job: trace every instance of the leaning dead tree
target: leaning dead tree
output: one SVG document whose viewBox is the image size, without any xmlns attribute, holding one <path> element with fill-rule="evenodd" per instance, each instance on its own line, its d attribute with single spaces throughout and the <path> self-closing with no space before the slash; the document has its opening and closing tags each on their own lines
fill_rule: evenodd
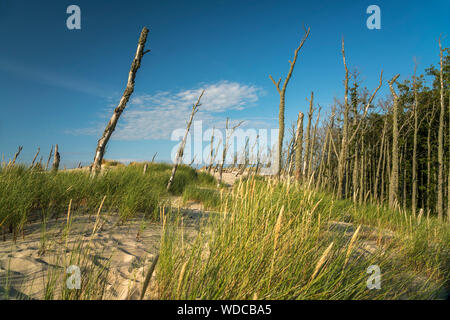
<svg viewBox="0 0 450 320">
<path fill-rule="evenodd" d="M 40 147 L 38 147 L 37 151 L 34 157 L 30 166 L 30 168 L 33 168 L 35 164 L 36 159 L 38 156 L 40 152 Z"/>
<path fill-rule="evenodd" d="M 53 146 L 52 144 L 51 148 L 48 158 L 48 159 L 46 163 L 45 170 L 47 170 L 53 153 Z"/>
<path fill-rule="evenodd" d="M 279 111 L 279 130 L 278 141 L 277 164 L 277 170 L 276 175 L 280 178 L 281 171 L 284 134 L 284 128 L 285 106 L 285 94 L 288 83 L 292 75 L 298 55 L 298 54 L 304 43 L 308 37 L 310 32 L 310 27 L 305 32 L 305 34 L 299 45 L 295 51 L 293 60 L 289 61 L 290 67 L 288 74 L 285 79 L 282 87 L 280 88 L 282 77 L 279 78 L 278 82 L 275 82 L 271 75 L 268 75 L 274 84 L 280 96 Z"/>
<path fill-rule="evenodd" d="M 23 146 L 19 146 L 18 149 L 18 151 L 16 152 L 12 162 L 13 167 L 15 164 L 16 160 L 20 154 L 23 148 Z"/>
<path fill-rule="evenodd" d="M 194 115 L 197 113 L 200 105 L 200 101 L 205 91 L 203 90 L 200 95 L 196 103 L 193 105 L 191 114 L 188 122 L 187 123 L 186 131 L 182 141 L 180 144 L 176 157 L 175 163 L 169 180 L 166 189 L 169 191 L 173 183 L 176 171 L 183 158 L 184 150 L 187 138 L 190 128 L 191 127 Z"/>
<path fill-rule="evenodd" d="M 134 89 L 136 73 L 140 67 L 142 57 L 151 50 L 144 51 L 146 41 L 149 30 L 145 27 L 144 27 L 141 32 L 135 56 L 130 69 L 126 88 L 121 99 L 105 129 L 102 136 L 98 141 L 95 155 L 91 170 L 94 175 L 100 171 L 103 157 L 105 152 L 106 146 L 110 138 L 116 127 L 117 123 L 127 104 Z"/>
</svg>

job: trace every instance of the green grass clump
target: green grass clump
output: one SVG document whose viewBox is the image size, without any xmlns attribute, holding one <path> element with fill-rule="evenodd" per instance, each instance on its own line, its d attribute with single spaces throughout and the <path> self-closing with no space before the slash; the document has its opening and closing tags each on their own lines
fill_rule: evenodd
<svg viewBox="0 0 450 320">
<path fill-rule="evenodd" d="M 30 214 L 37 214 L 41 216 L 57 217 L 67 211 L 69 201 L 72 200 L 72 206 L 74 210 L 80 209 L 86 212 L 94 212 L 105 196 L 103 208 L 105 212 L 116 212 L 125 220 L 134 216 L 138 213 L 142 213 L 151 218 L 156 219 L 160 216 L 157 211 L 161 202 L 172 194 L 180 196 L 188 185 L 200 185 L 214 184 L 214 178 L 203 173 L 199 174 L 189 166 L 179 165 L 170 194 L 165 190 L 172 168 L 170 164 L 148 163 L 146 173 L 143 172 L 144 164 L 137 164 L 126 166 L 116 166 L 103 172 L 94 178 L 90 177 L 89 172 L 79 170 L 51 172 L 34 169 L 30 169 L 20 165 L 0 169 L 0 225 L 8 226 L 17 231 L 22 229 Z"/>
<path fill-rule="evenodd" d="M 195 185 L 190 185 L 185 188 L 183 195 L 183 202 L 185 203 L 189 200 L 193 200 L 198 201 L 202 203 L 205 209 L 217 209 L 220 205 L 221 202 L 220 193 L 218 190 L 211 188 L 203 187 Z"/>
</svg>

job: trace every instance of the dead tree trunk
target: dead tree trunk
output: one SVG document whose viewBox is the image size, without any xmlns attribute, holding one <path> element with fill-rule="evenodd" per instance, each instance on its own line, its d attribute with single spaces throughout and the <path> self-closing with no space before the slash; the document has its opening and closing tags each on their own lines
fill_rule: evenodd
<svg viewBox="0 0 450 320">
<path fill-rule="evenodd" d="M 54 157 L 52 170 L 54 171 L 58 171 L 60 162 L 60 155 L 58 151 L 58 144 L 55 145 Z"/>
<path fill-rule="evenodd" d="M 414 124 L 413 148 L 412 167 L 412 196 L 411 200 L 412 200 L 411 204 L 412 212 L 414 216 L 416 215 L 417 197 L 417 149 L 418 125 L 418 101 L 417 82 L 416 75 L 417 64 L 415 65 L 414 74 L 413 86 L 414 92 L 414 102 L 413 106 Z"/>
<path fill-rule="evenodd" d="M 271 75 L 269 76 L 276 88 L 280 96 L 279 113 L 279 126 L 278 145 L 277 160 L 276 158 L 277 164 L 277 170 L 276 174 L 278 178 L 280 178 L 282 162 L 282 152 L 284 136 L 284 125 L 285 103 L 285 94 L 288 83 L 292 75 L 293 70 L 298 56 L 298 54 L 304 43 L 309 36 L 310 28 L 308 28 L 305 34 L 298 47 L 295 51 L 293 61 L 289 61 L 290 67 L 287 77 L 286 77 L 282 88 L 280 88 L 281 76 L 278 81 L 279 82 L 275 82 Z"/>
<path fill-rule="evenodd" d="M 190 128 L 191 127 L 194 115 L 198 112 L 198 109 L 200 105 L 200 101 L 204 93 L 204 89 L 198 99 L 196 103 L 193 105 L 191 114 L 188 123 L 187 121 L 187 126 L 186 131 L 177 153 L 175 163 L 171 173 L 171 175 L 166 188 L 168 192 L 169 191 L 173 183 L 176 171 L 183 158 L 184 150 L 187 138 Z"/>
<path fill-rule="evenodd" d="M 308 121 L 306 130 L 305 147 L 305 154 L 303 168 L 303 175 L 308 181 L 309 174 L 308 169 L 310 152 L 311 140 L 311 129 L 312 117 L 314 112 L 313 107 L 314 94 L 315 93 L 311 92 L 310 105 L 308 115 Z"/>
<path fill-rule="evenodd" d="M 296 174 L 295 174 L 297 181 L 301 182 L 302 172 L 302 162 L 303 140 L 303 124 L 304 114 L 301 112 L 299 112 L 298 116 L 296 132 L 295 151 L 295 162 Z"/>
<path fill-rule="evenodd" d="M 389 188 L 389 207 L 393 208 L 395 201 L 398 201 L 398 176 L 399 172 L 398 155 L 398 142 L 399 138 L 398 129 L 398 112 L 399 106 L 398 97 L 393 86 L 394 82 L 396 81 L 400 74 L 395 75 L 389 82 L 389 86 L 394 99 L 393 104 L 393 128 L 392 151 L 392 167 Z"/>
<path fill-rule="evenodd" d="M 435 114 L 436 112 L 435 103 L 433 102 L 432 110 L 431 111 L 429 115 L 428 121 L 427 140 L 427 210 L 431 210 L 431 172 L 432 152 L 431 139 L 432 125 L 434 121 Z"/>
<path fill-rule="evenodd" d="M 220 164 L 218 164 L 219 176 L 218 183 L 218 187 L 222 181 L 223 169 L 226 159 L 226 157 L 229 145 L 229 140 L 233 134 L 236 129 L 244 122 L 242 121 L 240 122 L 236 125 L 229 129 L 229 118 L 227 118 L 226 121 L 225 140 L 224 140 L 222 156 L 222 160 Z"/>
<path fill-rule="evenodd" d="M 350 107 L 348 101 L 348 90 L 349 73 L 348 68 L 346 63 L 344 43 L 344 39 L 342 39 L 342 52 L 343 62 L 345 70 L 344 89 L 344 109 L 343 130 L 341 143 L 341 147 L 338 160 L 338 197 L 343 198 L 345 197 L 344 190 L 345 190 L 343 185 L 344 181 L 345 173 L 345 167 L 349 142 L 348 141 L 349 117 L 349 109 Z"/>
<path fill-rule="evenodd" d="M 376 169 L 375 179 L 374 186 L 374 198 L 376 202 L 378 199 L 378 181 L 380 173 L 380 170 L 382 162 L 384 150 L 385 136 L 387 128 L 387 117 L 386 115 L 384 122 L 382 133 L 380 149 L 380 152 Z M 384 174 L 383 172 L 382 175 Z"/>
<path fill-rule="evenodd" d="M 16 161 L 16 160 L 20 154 L 23 148 L 23 146 L 19 146 L 18 149 L 18 151 L 16 152 L 12 162 L 12 166 L 14 166 Z"/>
<path fill-rule="evenodd" d="M 51 148 L 48 158 L 45 168 L 45 170 L 48 170 L 48 168 L 53 152 L 53 146 L 52 144 Z"/>
<path fill-rule="evenodd" d="M 440 103 L 441 105 L 439 121 L 438 142 L 438 167 L 437 202 L 436 204 L 437 208 L 438 218 L 441 219 L 443 218 L 443 191 L 444 179 L 443 170 L 444 164 L 443 160 L 444 146 L 444 139 L 443 135 L 444 129 L 444 115 L 445 111 L 444 102 L 444 93 L 443 70 L 443 51 L 440 40 L 439 38 L 440 58 Z"/>
<path fill-rule="evenodd" d="M 449 145 L 449 155 L 448 172 L 448 185 L 447 192 L 448 194 L 447 203 L 448 201 L 447 217 L 448 222 L 450 222 L 450 143 Z M 449 120 L 450 118 L 450 93 L 449 96 L 449 100 L 448 98 L 449 104 L 448 106 L 449 110 Z M 449 138 L 450 136 L 450 122 L 449 124 Z"/>
<path fill-rule="evenodd" d="M 207 167 L 207 173 L 209 174 L 211 170 L 211 168 L 213 164 L 214 148 L 213 143 L 214 145 L 214 133 L 215 129 L 213 126 L 213 129 L 211 137 L 210 154 L 210 162 L 208 166 Z"/>
<path fill-rule="evenodd" d="M 38 147 L 37 151 L 34 157 L 30 166 L 30 168 L 33 168 L 35 164 L 36 159 L 38 156 L 40 152 L 40 147 Z"/>
<path fill-rule="evenodd" d="M 116 127 L 118 121 L 128 102 L 130 97 L 134 90 L 135 80 L 137 70 L 140 68 L 142 56 L 150 50 L 144 51 L 144 49 L 148 33 L 148 29 L 144 27 L 141 32 L 135 56 L 130 69 L 126 88 L 121 99 L 105 129 L 101 138 L 99 139 L 93 163 L 91 168 L 93 175 L 97 174 L 100 170 L 103 157 L 105 152 L 106 146 L 110 138 Z"/>
<path fill-rule="evenodd" d="M 359 122 L 352 135 L 350 137 L 349 128 L 349 114 L 350 106 L 348 100 L 348 93 L 349 89 L 348 87 L 349 75 L 348 77 L 349 72 L 347 67 L 345 54 L 344 43 L 344 39 L 342 39 L 342 52 L 343 62 L 345 70 L 345 76 L 344 85 L 345 89 L 344 98 L 344 117 L 342 133 L 341 147 L 338 159 L 338 197 L 343 198 L 346 196 L 346 191 L 349 186 L 346 179 L 345 189 L 344 186 L 344 179 L 346 174 L 348 151 L 349 146 L 352 142 L 356 136 L 363 121 L 366 116 L 370 106 L 376 94 L 380 88 L 382 84 L 382 79 L 383 71 L 381 71 L 380 78 L 380 82 L 378 86 L 374 91 L 364 108 L 362 118 Z"/>
<path fill-rule="evenodd" d="M 321 112 L 320 106 L 319 108 L 316 121 L 314 125 L 312 137 L 309 149 L 308 175 L 307 177 L 308 181 L 310 181 L 313 174 L 313 169 L 314 151 L 316 139 L 317 131 L 320 115 L 320 110 Z"/>
</svg>

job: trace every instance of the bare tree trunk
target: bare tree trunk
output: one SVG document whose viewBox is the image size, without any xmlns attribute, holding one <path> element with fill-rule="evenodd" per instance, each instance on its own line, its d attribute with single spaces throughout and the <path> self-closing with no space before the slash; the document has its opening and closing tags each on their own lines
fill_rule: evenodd
<svg viewBox="0 0 450 320">
<path fill-rule="evenodd" d="M 311 135 L 311 129 L 312 117 L 314 112 L 313 107 L 314 94 L 315 93 L 311 92 L 310 105 L 308 115 L 308 121 L 306 130 L 305 147 L 305 154 L 303 168 L 303 174 L 304 178 L 308 181 L 309 172 L 308 171 L 309 159 L 310 155 Z"/>
<path fill-rule="evenodd" d="M 343 62 L 345 70 L 345 75 L 344 86 L 345 90 L 344 97 L 344 117 L 342 138 L 341 143 L 341 147 L 338 162 L 338 197 L 343 198 L 345 197 L 343 185 L 344 181 L 345 171 L 345 167 L 348 149 L 349 110 L 350 107 L 348 101 L 348 91 L 349 73 L 348 68 L 346 63 L 344 43 L 344 39 L 342 39 L 342 52 Z"/>
<path fill-rule="evenodd" d="M 431 210 L 431 171 L 432 154 L 431 143 L 431 136 L 432 126 L 436 112 L 435 103 L 433 103 L 433 105 L 429 118 L 427 136 L 427 210 Z"/>
<path fill-rule="evenodd" d="M 48 170 L 48 168 L 53 152 L 53 146 L 52 144 L 51 148 L 48 158 L 45 168 L 45 170 Z"/>
<path fill-rule="evenodd" d="M 115 129 L 118 121 L 128 102 L 130 97 L 134 90 L 135 80 L 137 70 L 140 68 L 142 56 L 150 50 L 144 51 L 145 44 L 147 39 L 148 30 L 145 26 L 141 32 L 135 56 L 130 69 L 126 88 L 121 99 L 105 129 L 101 138 L 99 139 L 93 163 L 91 168 L 93 175 L 97 174 L 100 170 L 107 143 Z"/>
<path fill-rule="evenodd" d="M 412 169 L 412 196 L 411 200 L 412 200 L 411 206 L 413 215 L 416 216 L 417 196 L 417 148 L 418 124 L 418 101 L 417 82 L 416 75 L 417 63 L 414 70 L 414 80 L 413 84 L 414 88 L 414 102 L 413 106 L 414 122 L 414 129 L 413 146 Z"/>
<path fill-rule="evenodd" d="M 308 177 L 308 181 L 310 180 L 312 175 L 313 175 L 312 170 L 313 161 L 314 155 L 314 151 L 316 138 L 317 132 L 318 122 L 319 124 L 320 113 L 321 109 L 319 108 L 316 121 L 313 129 L 313 133 L 309 151 L 310 153 L 309 157 L 308 172 L 309 176 Z"/>
<path fill-rule="evenodd" d="M 52 169 L 54 171 L 58 171 L 60 162 L 60 155 L 58 151 L 58 144 L 55 145 L 54 157 Z"/>
<path fill-rule="evenodd" d="M 23 148 L 23 146 L 19 146 L 18 149 L 18 151 L 16 152 L 12 162 L 12 166 L 14 166 L 16 161 L 16 160 L 20 154 Z"/>
<path fill-rule="evenodd" d="M 303 116 L 304 118 L 303 112 L 299 112 L 298 114 L 297 123 L 297 129 L 295 132 L 295 177 L 299 183 L 301 181 L 302 169 L 302 164 L 303 142 Z"/>
<path fill-rule="evenodd" d="M 398 108 L 399 110 L 398 101 L 398 97 L 393 86 L 393 84 L 399 76 L 398 73 L 394 78 L 389 81 L 389 86 L 392 94 L 394 98 L 393 107 L 393 129 L 392 152 L 392 168 L 390 180 L 389 191 L 389 207 L 393 208 L 396 200 L 398 201 L 398 173 L 399 175 L 398 168 L 398 130 Z"/>
<path fill-rule="evenodd" d="M 447 203 L 448 201 L 447 217 L 448 222 L 450 222 L 450 143 L 449 145 L 449 154 L 448 173 L 448 183 L 447 192 L 448 194 Z M 448 104 L 449 110 L 449 138 L 450 136 L 450 93 L 449 96 L 449 106 Z"/>
<path fill-rule="evenodd" d="M 376 170 L 374 186 L 374 199 L 378 201 L 378 182 L 380 171 L 380 167 L 381 167 L 384 150 L 385 134 L 386 134 L 387 124 L 387 117 L 386 115 L 384 122 L 382 133 L 380 151 L 380 153 Z M 382 175 L 384 174 L 383 172 Z"/>
<path fill-rule="evenodd" d="M 223 169 L 225 161 L 226 161 L 226 157 L 229 145 L 229 140 L 233 134 L 236 129 L 244 122 L 242 121 L 240 122 L 236 125 L 229 129 L 229 118 L 227 118 L 226 123 L 226 136 L 224 141 L 222 157 L 222 162 L 218 165 L 219 175 L 218 184 L 219 186 L 222 181 Z"/>
<path fill-rule="evenodd" d="M 284 125 L 285 103 L 285 94 L 288 83 L 292 75 L 293 70 L 298 56 L 298 54 L 304 43 L 308 37 L 310 32 L 310 27 L 306 31 L 304 36 L 299 45 L 295 51 L 293 61 L 289 61 L 290 67 L 288 74 L 285 79 L 282 88 L 280 88 L 281 78 L 276 83 L 272 77 L 273 76 L 269 76 L 272 81 L 276 87 L 277 90 L 280 96 L 279 113 L 279 124 L 278 147 L 278 151 L 277 153 L 278 159 L 276 159 L 277 163 L 277 171 L 276 173 L 278 178 L 280 178 L 282 162 L 282 152 L 284 136 Z"/>
<path fill-rule="evenodd" d="M 207 168 L 208 175 L 210 172 L 211 168 L 213 164 L 214 147 L 213 145 L 214 143 L 214 132 L 215 128 L 213 126 L 213 130 L 211 138 L 210 155 L 210 163 Z"/>
<path fill-rule="evenodd" d="M 198 112 L 198 109 L 200 105 L 200 101 L 204 93 L 204 89 L 198 99 L 196 103 L 193 105 L 191 114 L 188 122 L 187 125 L 186 131 L 182 141 L 180 144 L 177 154 L 176 158 L 175 163 L 172 170 L 171 175 L 166 188 L 168 192 L 169 191 L 173 183 L 176 171 L 183 158 L 184 150 L 187 138 L 190 128 L 191 127 L 194 115 Z"/>
<path fill-rule="evenodd" d="M 341 149 L 339 154 L 338 163 L 338 197 L 343 198 L 346 196 L 347 190 L 349 186 L 348 183 L 348 179 L 346 179 L 345 188 L 344 187 L 344 179 L 346 176 L 346 170 L 348 166 L 347 162 L 348 152 L 349 145 L 350 145 L 356 136 L 363 121 L 362 121 L 366 116 L 372 102 L 382 84 L 383 71 L 381 71 L 380 77 L 380 81 L 378 86 L 370 97 L 364 109 L 362 117 L 357 126 L 353 132 L 351 136 L 349 136 L 349 112 L 350 106 L 348 100 L 348 95 L 349 87 L 348 89 L 349 74 L 346 62 L 344 44 L 344 39 L 342 39 L 342 52 L 343 62 L 345 70 L 345 76 L 344 85 L 345 89 L 344 100 L 344 116 L 343 131 L 341 143 Z"/>
<path fill-rule="evenodd" d="M 444 164 L 443 160 L 444 146 L 444 139 L 443 135 L 444 129 L 444 115 L 445 111 L 444 102 L 444 94 L 443 71 L 443 51 L 440 40 L 439 38 L 440 58 L 440 103 L 441 105 L 439 122 L 438 141 L 438 181 L 437 188 L 438 186 L 437 203 L 437 208 L 438 218 L 441 219 L 443 218 L 443 187 L 444 181 L 443 168 Z"/>
<path fill-rule="evenodd" d="M 33 168 L 35 163 L 35 161 L 38 156 L 40 152 L 40 147 L 38 147 L 37 151 L 34 157 L 30 166 L 30 168 Z"/>
</svg>

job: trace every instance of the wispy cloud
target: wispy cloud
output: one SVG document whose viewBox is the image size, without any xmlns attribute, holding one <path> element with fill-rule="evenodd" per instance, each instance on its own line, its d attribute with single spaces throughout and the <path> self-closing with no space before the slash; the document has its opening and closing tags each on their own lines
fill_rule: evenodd
<svg viewBox="0 0 450 320">
<path fill-rule="evenodd" d="M 0 71 L 10 73 L 26 79 L 30 80 L 51 86 L 67 89 L 105 98 L 109 98 L 109 94 L 106 89 L 95 83 L 86 79 L 78 79 L 72 76 L 65 75 L 49 71 L 42 68 L 24 64 L 20 62 L 9 59 L 5 59 L 4 57 L 0 57 Z"/>
<path fill-rule="evenodd" d="M 192 107 L 203 89 L 205 89 L 205 93 L 202 99 L 200 110 L 194 119 L 203 121 L 209 126 L 224 127 L 225 112 L 235 110 L 242 110 L 246 108 L 255 107 L 257 102 L 263 91 L 256 86 L 226 81 L 221 81 L 217 83 L 200 85 L 196 88 L 187 90 L 158 92 L 154 94 L 139 94 L 134 96 L 119 122 L 117 129 L 113 137 L 117 140 L 140 140 L 169 139 L 172 132 L 177 129 L 184 128 Z M 67 131 L 72 134 L 97 134 L 101 132 L 102 125 L 92 127 Z M 247 121 L 247 125 L 262 125 L 264 119 L 255 119 Z"/>
</svg>

